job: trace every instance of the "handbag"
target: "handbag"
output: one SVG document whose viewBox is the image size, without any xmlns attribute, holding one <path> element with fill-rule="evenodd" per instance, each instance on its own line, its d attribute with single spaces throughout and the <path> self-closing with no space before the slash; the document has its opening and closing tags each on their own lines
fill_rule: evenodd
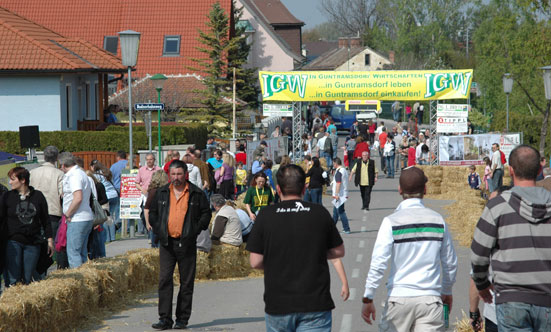
<svg viewBox="0 0 551 332">
<path fill-rule="evenodd" d="M 48 246 L 47 242 L 45 243 L 40 244 L 40 253 L 38 261 L 37 260 L 36 271 L 40 274 L 44 274 L 48 269 L 54 263 L 53 259 L 48 253 Z"/>
<path fill-rule="evenodd" d="M 60 221 L 56 236 L 55 243 L 55 248 L 57 252 L 61 252 L 66 249 L 67 239 L 67 226 L 66 219 L 65 215 L 63 215 Z"/>
<path fill-rule="evenodd" d="M 103 224 L 108 218 L 107 212 L 102 208 L 102 206 L 98 201 L 94 195 L 92 193 L 91 198 L 91 205 L 94 216 L 93 221 L 93 227 Z"/>
</svg>

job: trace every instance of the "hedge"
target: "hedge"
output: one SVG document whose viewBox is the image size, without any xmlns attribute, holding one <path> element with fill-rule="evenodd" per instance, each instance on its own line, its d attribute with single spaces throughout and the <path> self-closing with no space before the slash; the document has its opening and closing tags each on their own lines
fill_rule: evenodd
<svg viewBox="0 0 551 332">
<path fill-rule="evenodd" d="M 123 150 L 128 151 L 129 147 L 129 136 L 127 127 L 110 126 L 106 131 L 56 131 L 50 132 L 46 131 L 40 132 L 40 138 L 41 148 L 51 145 L 55 146 L 61 151 L 68 151 L 72 152 L 85 151 L 116 151 Z M 161 127 L 162 135 L 162 145 L 194 144 L 199 148 L 205 148 L 208 132 L 205 125 L 190 125 L 188 126 L 181 126 Z M 0 131 L 0 151 L 16 154 L 24 155 L 27 150 L 20 147 L 19 132 L 9 131 Z M 134 152 L 148 148 L 148 139 L 144 127 L 138 127 L 133 128 L 133 148 Z M 152 142 L 153 146 L 157 146 L 157 127 L 153 127 L 152 132 L 153 133 Z"/>
</svg>

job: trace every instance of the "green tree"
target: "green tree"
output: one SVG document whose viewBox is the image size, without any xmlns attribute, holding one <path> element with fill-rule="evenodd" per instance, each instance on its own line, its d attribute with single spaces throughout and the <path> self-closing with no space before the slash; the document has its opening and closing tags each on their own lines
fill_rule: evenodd
<svg viewBox="0 0 551 332">
<path fill-rule="evenodd" d="M 484 90 L 487 105 L 494 113 L 492 124 L 492 130 L 505 130 L 505 95 L 503 91 L 502 79 L 503 73 L 512 73 L 514 81 L 514 86 L 509 98 L 510 122 L 510 131 L 524 131 L 526 137 L 536 135 L 540 151 L 544 153 L 549 121 L 549 109 L 545 103 L 541 67 L 551 63 L 551 29 L 546 21 L 538 21 L 530 12 L 526 10 L 515 1 L 493 1 L 481 8 L 477 15 L 480 19 L 480 24 L 475 33 L 475 54 L 476 60 L 475 77 Z M 527 123 L 534 123 L 528 120 L 518 121 L 519 117 L 524 118 L 535 118 L 541 127 L 535 132 L 527 133 Z M 527 142 L 533 142 L 532 138 Z"/>
<path fill-rule="evenodd" d="M 254 108 L 258 107 L 258 100 L 259 88 L 257 82 L 257 78 L 256 74 L 257 68 L 251 67 L 247 67 L 248 57 L 251 50 L 252 44 L 249 44 L 245 34 L 247 26 L 244 24 L 239 24 L 243 14 L 243 7 L 237 8 L 235 0 L 233 1 L 234 7 L 233 20 L 236 24 L 235 29 L 235 37 L 236 43 L 235 47 L 229 50 L 228 55 L 228 68 L 232 70 L 228 70 L 228 79 L 231 84 L 233 77 L 233 68 L 236 68 L 236 91 L 237 97 L 246 102 L 247 102 L 249 107 Z"/>
<path fill-rule="evenodd" d="M 198 41 L 203 45 L 195 48 L 204 55 L 204 57 L 190 59 L 197 65 L 188 69 L 201 73 L 204 76 L 203 81 L 205 89 L 194 91 L 202 95 L 198 100 L 204 107 L 190 114 L 189 119 L 207 121 L 212 126 L 215 122 L 219 121 L 228 122 L 231 109 L 231 103 L 223 102 L 223 97 L 230 98 L 231 92 L 227 90 L 228 84 L 227 76 L 229 71 L 228 66 L 229 53 L 234 52 L 238 47 L 241 37 L 236 37 L 232 38 L 230 35 L 230 20 L 228 16 L 222 8 L 219 2 L 216 2 L 207 16 L 207 31 L 199 30 L 199 34 Z"/>
</svg>

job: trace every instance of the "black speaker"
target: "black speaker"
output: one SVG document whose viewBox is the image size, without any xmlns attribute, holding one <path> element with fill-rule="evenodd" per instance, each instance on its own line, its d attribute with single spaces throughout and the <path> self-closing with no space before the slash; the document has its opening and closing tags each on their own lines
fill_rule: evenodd
<svg viewBox="0 0 551 332">
<path fill-rule="evenodd" d="M 20 144 L 22 148 L 35 148 L 40 146 L 39 127 L 40 126 L 20 126 L 19 129 L 20 140 Z"/>
</svg>

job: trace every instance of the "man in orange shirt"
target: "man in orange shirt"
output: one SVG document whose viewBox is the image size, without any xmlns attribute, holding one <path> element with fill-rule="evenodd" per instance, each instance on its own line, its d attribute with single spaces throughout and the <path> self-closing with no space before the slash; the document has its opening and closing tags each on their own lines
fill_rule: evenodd
<svg viewBox="0 0 551 332">
<path fill-rule="evenodd" d="M 204 192 L 187 180 L 187 165 L 179 160 L 173 160 L 170 165 L 169 170 L 170 183 L 158 189 L 152 200 L 149 213 L 150 223 L 160 242 L 160 258 L 159 299 L 158 309 L 160 320 L 151 326 L 157 330 L 175 329 L 186 329 L 191 313 L 194 283 L 196 267 L 196 240 L 199 233 L 208 227 L 211 217 L 211 209 Z M 172 320 L 173 280 L 173 274 L 176 263 L 178 263 L 180 278 L 180 287 L 177 300 L 175 325 Z"/>
<path fill-rule="evenodd" d="M 381 160 L 381 168 L 384 172 L 386 174 L 387 172 L 385 162 L 385 157 L 383 156 L 384 148 L 384 147 L 386 143 L 388 134 L 387 133 L 386 127 L 382 127 L 381 132 L 378 137 L 379 141 L 379 153 Z"/>
</svg>

